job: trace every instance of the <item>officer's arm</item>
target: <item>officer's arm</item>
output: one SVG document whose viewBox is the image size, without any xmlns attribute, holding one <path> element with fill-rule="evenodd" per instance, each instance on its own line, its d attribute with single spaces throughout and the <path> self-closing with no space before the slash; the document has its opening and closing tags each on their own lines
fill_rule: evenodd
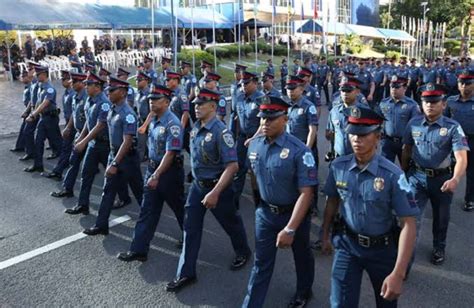
<svg viewBox="0 0 474 308">
<path fill-rule="evenodd" d="M 406 172 L 409 170 L 409 166 L 412 155 L 412 148 L 413 146 L 409 144 L 404 144 L 402 148 L 402 156 L 401 167 L 404 172 Z"/>
<path fill-rule="evenodd" d="M 31 112 L 32 108 L 32 105 L 31 100 L 26 107 L 24 113 L 23 112 L 22 117 L 27 117 L 27 115 Z"/>
<path fill-rule="evenodd" d="M 91 131 L 87 133 L 87 135 L 80 141 L 83 142 L 87 143 L 90 141 L 96 138 L 100 132 L 101 133 L 106 127 L 106 122 L 97 121 L 97 123 Z M 84 129 L 83 132 L 84 134 Z"/>
<path fill-rule="evenodd" d="M 146 134 L 147 132 L 148 127 L 151 122 L 153 117 L 155 114 L 153 112 L 149 112 L 147 116 L 147 117 L 142 125 L 137 130 L 139 134 Z"/>
<path fill-rule="evenodd" d="M 155 177 L 158 178 L 169 169 L 173 162 L 177 152 L 175 151 L 166 151 L 165 155 L 164 155 L 162 160 L 161 160 L 160 164 L 154 173 Z"/>
<path fill-rule="evenodd" d="M 123 141 L 116 155 L 114 160 L 118 163 L 122 162 L 123 158 L 127 155 L 132 147 L 133 143 L 133 136 L 128 134 L 124 134 L 126 135 L 123 135 Z"/>
<path fill-rule="evenodd" d="M 400 217 L 401 228 L 401 232 L 399 238 L 398 251 L 396 263 L 391 275 L 395 275 L 400 278 L 404 280 L 406 274 L 407 268 L 412 256 L 414 250 L 416 235 L 416 222 L 415 217 L 412 216 L 408 217 Z"/>
<path fill-rule="evenodd" d="M 88 132 L 87 124 L 85 124 L 78 139 L 77 138 L 76 143 L 79 143 L 80 142 L 87 136 Z"/>
<path fill-rule="evenodd" d="M 65 130 L 69 130 L 68 131 L 73 129 L 74 125 L 73 124 L 73 116 L 70 116 L 70 117 L 67 123 L 66 122 Z"/>
<path fill-rule="evenodd" d="M 324 211 L 322 227 L 323 231 L 323 240 L 329 240 L 330 236 L 330 229 L 334 219 L 338 211 L 340 199 L 339 197 L 327 197 L 326 202 L 325 210 Z"/>
<path fill-rule="evenodd" d="M 317 142 L 317 126 L 315 125 L 309 125 L 309 130 L 307 138 L 306 146 L 311 149 L 313 148 L 313 147 Z"/>
<path fill-rule="evenodd" d="M 187 111 L 183 111 L 182 117 L 181 120 L 181 125 L 183 129 L 188 125 L 189 119 L 190 115 L 189 117 L 189 112 Z"/>
<path fill-rule="evenodd" d="M 293 210 L 292 215 L 287 225 L 288 229 L 296 230 L 306 216 L 308 212 L 314 193 L 314 186 L 303 187 L 299 188 L 300 195 L 296 202 L 295 208 Z"/>
<path fill-rule="evenodd" d="M 220 193 L 230 185 L 232 181 L 234 176 L 238 171 L 239 167 L 237 162 L 231 162 L 226 165 L 226 167 L 224 171 L 220 177 L 218 182 L 212 191 L 220 195 Z"/>
<path fill-rule="evenodd" d="M 42 103 L 38 106 L 36 108 L 31 115 L 31 116 L 36 117 L 44 110 L 50 105 L 50 101 L 48 99 L 44 99 Z"/>
<path fill-rule="evenodd" d="M 455 160 L 456 162 L 453 173 L 452 179 L 454 179 L 459 183 L 461 179 L 462 176 L 464 176 L 467 166 L 467 151 L 465 150 L 457 150 L 459 151 L 454 151 Z"/>
<path fill-rule="evenodd" d="M 369 96 L 373 96 L 375 89 L 375 82 L 372 80 L 370 83 L 370 89 Z"/>
</svg>

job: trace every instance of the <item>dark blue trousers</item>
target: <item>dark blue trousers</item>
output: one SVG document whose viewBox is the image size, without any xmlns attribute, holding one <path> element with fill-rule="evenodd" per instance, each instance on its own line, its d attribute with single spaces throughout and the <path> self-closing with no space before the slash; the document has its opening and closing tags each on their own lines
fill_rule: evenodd
<svg viewBox="0 0 474 308">
<path fill-rule="evenodd" d="M 143 192 L 143 181 L 138 154 L 138 153 L 125 157 L 118 167 L 118 172 L 114 175 L 110 177 L 105 177 L 103 192 L 101 201 L 95 226 L 102 229 L 109 229 L 108 221 L 116 195 L 121 190 L 127 190 L 127 184 L 129 185 L 136 199 L 138 204 L 142 204 Z M 109 155 L 109 163 L 111 163 L 113 159 L 113 155 Z"/>
<path fill-rule="evenodd" d="M 27 122 L 26 122 L 24 118 L 20 127 L 19 133 L 14 147 L 16 149 L 24 149 L 25 147 L 25 135 L 24 130 Z"/>
<path fill-rule="evenodd" d="M 277 250 L 276 243 L 277 236 L 280 231 L 284 229 L 291 217 L 291 213 L 281 214 L 276 214 L 270 211 L 269 207 L 258 207 L 256 211 L 255 244 L 255 259 L 248 285 L 247 294 L 241 307 L 263 307 L 265 299 L 274 269 Z M 309 214 L 303 221 L 295 233 L 292 248 L 296 271 L 297 280 L 296 291 L 298 295 L 305 296 L 311 291 L 314 279 L 314 258 L 310 246 L 310 231 L 311 223 Z"/>
<path fill-rule="evenodd" d="M 44 143 L 46 139 L 48 139 L 53 152 L 54 153 L 60 153 L 62 141 L 61 135 L 59 127 L 59 116 L 42 115 L 38 123 L 36 131 L 35 140 L 35 150 L 34 167 L 43 167 L 43 163 Z"/>
<path fill-rule="evenodd" d="M 60 174 L 62 174 L 64 170 L 68 167 L 70 163 L 70 159 L 73 146 L 74 139 L 75 135 L 71 132 L 68 138 L 64 139 L 63 138 L 60 154 L 59 159 L 56 165 L 53 170 L 53 172 Z"/>
<path fill-rule="evenodd" d="M 397 301 L 386 301 L 380 294 L 381 288 L 384 280 L 392 271 L 395 265 L 397 254 L 397 248 L 394 241 L 388 246 L 364 248 L 355 241 L 345 235 L 335 235 L 333 241 L 335 251 L 332 268 L 330 301 L 332 308 L 341 308 L 358 307 L 362 275 L 365 269 L 370 279 L 374 292 L 377 308 L 397 307 Z"/>
<path fill-rule="evenodd" d="M 39 119 L 36 119 L 31 122 L 24 122 L 26 123 L 24 128 L 23 131 L 25 146 L 25 150 L 26 154 L 33 157 L 36 155 L 35 146 L 35 133 Z"/>
<path fill-rule="evenodd" d="M 468 142 L 469 148 L 470 146 L 470 151 L 467 152 L 468 162 L 466 172 L 466 183 L 465 202 L 474 202 L 474 138 L 469 138 Z"/>
<path fill-rule="evenodd" d="M 182 231 L 183 230 L 184 212 L 185 197 L 184 192 L 184 170 L 182 166 L 173 165 L 164 173 L 160 176 L 159 183 L 156 189 L 152 190 L 146 186 L 147 181 L 155 169 L 148 165 L 145 177 L 143 199 L 140 210 L 140 214 L 135 227 L 133 239 L 131 244 L 130 251 L 145 254 L 149 252 L 150 243 L 153 238 L 155 232 L 160 218 L 164 202 L 171 208 Z"/>
<path fill-rule="evenodd" d="M 67 171 L 63 181 L 63 188 L 67 191 L 73 191 L 74 187 L 80 168 L 81 163 L 84 157 L 84 153 L 79 153 L 73 150 L 70 157 L 69 164 L 70 165 Z"/>
<path fill-rule="evenodd" d="M 199 187 L 195 179 L 190 188 L 187 203 L 185 207 L 184 232 L 184 244 L 180 258 L 176 276 L 179 277 L 196 277 L 196 264 L 200 248 L 203 228 L 203 222 L 207 209 L 203 206 L 201 202 L 205 196 L 211 189 Z M 221 193 L 217 206 L 210 210 L 224 230 L 230 238 L 236 255 L 246 255 L 250 253 L 250 249 L 247 241 L 247 237 L 242 219 L 239 213 L 233 203 L 233 190 L 230 186 Z"/>
<path fill-rule="evenodd" d="M 234 196 L 234 205 L 238 208 L 240 197 L 243 191 L 245 184 L 246 176 L 248 171 L 247 154 L 247 148 L 244 144 L 246 140 L 245 136 L 240 135 L 237 139 L 237 144 L 236 146 L 238 162 L 239 169 L 237 173 L 234 178 L 233 184 Z"/>
<path fill-rule="evenodd" d="M 402 145 L 403 145 L 401 141 L 399 142 L 394 142 L 394 141 L 387 138 L 383 138 L 381 142 L 381 153 L 384 157 L 393 162 L 395 162 L 395 158 L 399 157 L 398 158 L 401 163 Z"/>
</svg>

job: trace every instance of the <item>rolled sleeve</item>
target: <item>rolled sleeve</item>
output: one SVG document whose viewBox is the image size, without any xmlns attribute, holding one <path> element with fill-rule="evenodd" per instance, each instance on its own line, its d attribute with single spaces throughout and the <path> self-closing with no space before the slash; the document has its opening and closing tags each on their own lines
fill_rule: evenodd
<svg viewBox="0 0 474 308">
<path fill-rule="evenodd" d="M 419 209 L 416 203 L 414 192 L 414 190 L 407 180 L 405 174 L 400 171 L 400 173 L 394 175 L 393 179 L 392 192 L 391 206 L 394 210 L 397 216 L 402 217 L 413 216 L 417 216 L 419 213 Z"/>
<path fill-rule="evenodd" d="M 224 164 L 237 161 L 237 156 L 236 147 L 234 139 L 232 135 L 229 131 L 224 131 L 218 141 L 220 149 L 222 161 Z"/>
<path fill-rule="evenodd" d="M 181 151 L 181 150 L 183 146 L 183 130 L 181 126 L 182 125 L 172 125 L 167 128 L 166 147 L 166 151 Z"/>
<path fill-rule="evenodd" d="M 332 163 L 329 168 L 328 177 L 327 175 L 326 183 L 324 189 L 324 191 L 328 198 L 329 197 L 339 197 L 339 196 L 336 185 L 336 181 L 334 175 L 334 171 L 332 165 Z"/>
<path fill-rule="evenodd" d="M 318 185 L 317 172 L 317 168 L 315 160 L 313 154 L 308 150 L 300 153 L 300 155 L 296 157 L 297 177 L 297 184 L 298 188 L 313 186 Z"/>
<path fill-rule="evenodd" d="M 453 152 L 458 151 L 464 150 L 469 151 L 468 141 L 466 136 L 462 128 L 458 123 L 453 129 L 452 138 L 452 148 Z"/>
</svg>

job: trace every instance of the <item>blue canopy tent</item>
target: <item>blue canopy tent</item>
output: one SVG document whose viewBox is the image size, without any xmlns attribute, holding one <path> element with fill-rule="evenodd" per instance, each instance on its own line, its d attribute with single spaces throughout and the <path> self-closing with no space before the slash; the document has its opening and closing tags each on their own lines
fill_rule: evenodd
<svg viewBox="0 0 474 308">
<path fill-rule="evenodd" d="M 310 19 L 300 27 L 297 31 L 299 33 L 311 33 L 316 32 L 314 33 L 319 33 L 323 32 L 323 29 L 321 25 L 316 21 L 312 19 Z"/>
<path fill-rule="evenodd" d="M 194 19 L 194 29 L 210 29 L 213 22 L 213 14 L 212 9 L 200 8 L 193 8 L 193 13 L 191 13 L 191 8 L 177 8 L 173 11 L 177 15 L 178 23 L 178 27 L 183 28 L 190 29 L 191 27 L 192 19 Z M 216 11 L 214 13 L 214 21 L 216 29 L 230 29 L 234 27 L 233 22 L 220 13 Z M 167 14 L 171 14 L 170 8 L 165 7 L 157 9 Z"/>
<path fill-rule="evenodd" d="M 377 28 L 377 30 L 383 34 L 386 38 L 386 39 L 390 39 L 404 41 L 408 41 L 412 42 L 416 41 L 415 38 L 406 32 L 407 31 L 391 29 Z"/>
</svg>

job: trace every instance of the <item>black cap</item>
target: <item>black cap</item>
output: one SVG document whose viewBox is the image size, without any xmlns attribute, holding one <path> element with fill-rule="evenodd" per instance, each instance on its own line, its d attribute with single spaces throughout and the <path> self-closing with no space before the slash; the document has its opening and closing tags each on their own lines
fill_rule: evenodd
<svg viewBox="0 0 474 308">
<path fill-rule="evenodd" d="M 182 68 L 186 67 L 190 67 L 193 65 L 189 62 L 185 61 L 180 61 L 180 67 Z"/>
<path fill-rule="evenodd" d="M 48 67 L 39 65 L 34 67 L 35 71 L 36 74 L 45 73 L 49 73 L 49 69 Z"/>
<path fill-rule="evenodd" d="M 61 79 L 63 80 L 67 80 L 71 79 L 71 76 L 69 71 L 65 70 L 61 70 L 60 73 L 61 71 Z"/>
<path fill-rule="evenodd" d="M 109 76 L 113 74 L 109 71 L 103 68 L 100 68 L 99 72 L 99 76 Z"/>
<path fill-rule="evenodd" d="M 196 97 L 193 101 L 193 103 L 197 104 L 201 104 L 209 102 L 213 102 L 217 103 L 221 97 L 221 93 L 206 88 L 202 88 L 202 89 L 197 88 L 196 91 Z"/>
<path fill-rule="evenodd" d="M 245 71 L 247 68 L 247 66 L 239 64 L 236 63 L 235 66 L 234 72 L 237 73 L 239 73 Z"/>
<path fill-rule="evenodd" d="M 78 73 L 71 72 L 71 74 L 70 72 L 71 78 L 73 82 L 73 83 L 78 82 L 83 82 L 87 79 L 87 75 L 86 74 Z"/>
<path fill-rule="evenodd" d="M 311 77 L 313 73 L 311 70 L 305 67 L 300 67 L 298 71 L 298 76 L 301 77 Z"/>
<path fill-rule="evenodd" d="M 147 81 L 151 81 L 152 80 L 151 76 L 147 74 L 147 73 L 143 71 L 139 71 L 136 76 L 137 81 L 144 79 L 149 80 Z"/>
<path fill-rule="evenodd" d="M 117 72 L 117 76 L 125 75 L 128 76 L 130 75 L 130 72 L 122 68 L 119 68 Z"/>
<path fill-rule="evenodd" d="M 300 75 L 290 75 L 287 80 L 286 87 L 286 89 L 292 90 L 298 87 L 299 86 L 304 86 L 305 82 L 305 80 L 300 77 L 298 76 Z"/>
<path fill-rule="evenodd" d="M 113 77 L 109 77 L 109 83 L 108 90 L 111 91 L 118 89 L 128 89 L 129 87 L 129 83 L 126 81 Z"/>
<path fill-rule="evenodd" d="M 347 134 L 358 135 L 365 135 L 377 130 L 380 130 L 385 119 L 382 115 L 372 109 L 364 107 L 354 107 L 356 106 L 344 109 L 344 113 L 348 118 L 348 125 L 345 130 Z"/>
<path fill-rule="evenodd" d="M 199 67 L 203 68 L 210 67 L 212 68 L 214 65 L 208 61 L 204 60 L 201 60 L 201 66 Z"/>
<path fill-rule="evenodd" d="M 91 72 L 90 71 L 85 82 L 88 85 L 92 84 L 96 84 L 103 85 L 105 82 L 105 80 L 104 80 L 95 74 Z"/>
<path fill-rule="evenodd" d="M 403 76 L 393 75 L 390 81 L 391 85 L 401 85 L 399 86 L 406 85 L 408 83 L 408 79 Z"/>
<path fill-rule="evenodd" d="M 160 99 L 164 97 L 168 98 L 170 100 L 172 96 L 173 92 L 172 90 L 163 85 L 159 84 L 154 84 L 148 96 L 148 99 Z"/>
<path fill-rule="evenodd" d="M 268 80 L 274 80 L 275 76 L 273 74 L 266 72 L 262 72 L 261 74 L 261 78 L 262 82 L 266 82 Z"/>
<path fill-rule="evenodd" d="M 170 58 L 163 56 L 162 56 L 161 60 L 161 64 L 166 63 L 171 63 L 171 58 Z"/>
<path fill-rule="evenodd" d="M 430 83 L 428 83 L 418 88 L 418 93 L 419 91 L 420 95 L 422 101 L 431 102 L 435 102 L 443 100 L 444 96 L 446 93 L 446 89 L 443 85 Z"/>
<path fill-rule="evenodd" d="M 247 72 L 246 70 L 243 74 L 242 83 L 249 83 L 251 81 L 258 81 L 258 75 L 252 72 Z"/>
<path fill-rule="evenodd" d="M 221 78 L 222 77 L 218 74 L 214 72 L 208 72 L 205 76 L 204 80 L 205 82 L 214 81 L 218 82 Z"/>
<path fill-rule="evenodd" d="M 261 118 L 275 118 L 280 116 L 286 114 L 290 104 L 280 97 L 276 96 L 265 96 L 259 108 L 260 112 L 256 115 Z"/>
<path fill-rule="evenodd" d="M 357 78 L 353 76 L 349 76 L 346 74 L 343 76 L 342 77 L 340 83 L 340 89 L 341 91 L 345 91 L 346 90 L 351 91 L 357 88 L 360 88 L 361 84 L 361 81 Z"/>
<path fill-rule="evenodd" d="M 458 82 L 465 84 L 470 84 L 474 83 L 474 70 L 470 69 L 466 69 L 462 71 L 461 71 L 459 75 L 458 76 Z"/>
</svg>

